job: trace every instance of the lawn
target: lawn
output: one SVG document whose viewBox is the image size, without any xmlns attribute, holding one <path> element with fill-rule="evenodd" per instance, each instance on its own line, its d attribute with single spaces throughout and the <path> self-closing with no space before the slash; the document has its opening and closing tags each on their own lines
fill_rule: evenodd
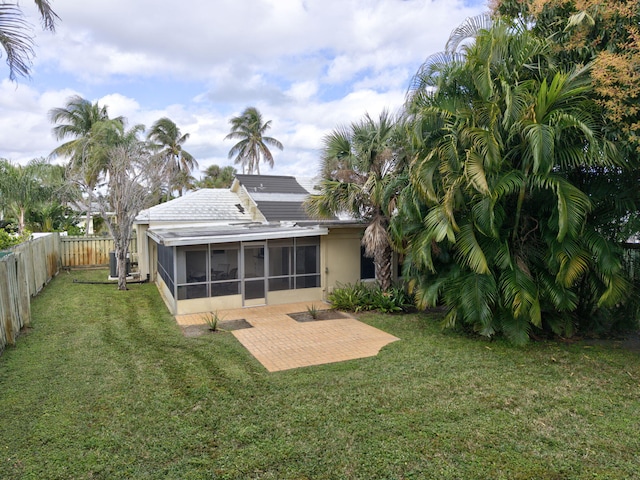
<svg viewBox="0 0 640 480">
<path fill-rule="evenodd" d="M 547 479 L 640 478 L 640 353 L 610 346 L 590 346 L 583 344 L 533 343 L 523 348 L 442 332 L 427 315 L 363 315 L 361 319 L 402 339 L 385 347 L 377 357 L 269 374 L 229 333 L 211 334 L 195 338 L 184 338 L 152 285 L 131 285 L 129 291 L 119 292 L 113 286 L 76 283 L 72 280 L 105 280 L 107 271 L 61 273 L 34 301 L 32 328 L 0 356 L 0 477 L 4 479 L 373 479 Z"/>
</svg>

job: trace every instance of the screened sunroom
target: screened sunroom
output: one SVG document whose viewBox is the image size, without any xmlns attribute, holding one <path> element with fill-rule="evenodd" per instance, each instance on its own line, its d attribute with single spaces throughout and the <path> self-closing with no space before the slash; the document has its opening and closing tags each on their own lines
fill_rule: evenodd
<svg viewBox="0 0 640 480">
<path fill-rule="evenodd" d="M 177 314 L 256 305 L 285 303 L 295 300 L 322 300 L 321 257 L 321 237 L 327 235 L 327 229 L 320 227 L 288 227 L 259 225 L 220 229 L 207 228 L 167 229 L 149 229 L 148 235 L 157 250 L 156 272 L 161 282 L 165 299 Z"/>
</svg>

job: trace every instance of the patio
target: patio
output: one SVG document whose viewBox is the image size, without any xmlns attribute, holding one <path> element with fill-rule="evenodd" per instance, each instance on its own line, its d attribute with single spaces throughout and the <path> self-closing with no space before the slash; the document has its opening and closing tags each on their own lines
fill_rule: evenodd
<svg viewBox="0 0 640 480">
<path fill-rule="evenodd" d="M 319 310 L 329 309 L 328 304 L 320 303 L 301 302 L 286 305 L 253 307 L 217 311 L 219 316 L 226 321 L 244 319 L 254 327 L 231 332 L 252 355 L 270 372 L 278 371 L 368 357 L 377 355 L 383 346 L 400 339 L 350 317 L 306 322 L 297 322 L 288 315 L 292 313 L 306 312 L 308 307 L 314 307 Z M 176 321 L 180 326 L 205 325 L 204 314 L 176 315 Z"/>
</svg>

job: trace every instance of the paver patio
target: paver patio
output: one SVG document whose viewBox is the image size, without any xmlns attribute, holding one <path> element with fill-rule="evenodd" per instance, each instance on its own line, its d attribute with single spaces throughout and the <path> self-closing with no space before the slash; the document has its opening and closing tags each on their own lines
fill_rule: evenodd
<svg viewBox="0 0 640 480">
<path fill-rule="evenodd" d="M 217 313 L 225 320 L 244 319 L 254 327 L 231 332 L 248 351 L 270 372 L 368 357 L 377 355 L 380 349 L 398 338 L 350 317 L 337 319 L 306 322 L 298 322 L 289 317 L 289 313 L 305 312 L 313 304 L 318 310 L 330 308 L 325 304 L 303 302 L 284 305 L 272 306 L 249 307 L 240 309 L 221 310 Z M 203 314 L 177 315 L 176 322 L 182 326 L 206 324 Z"/>
</svg>

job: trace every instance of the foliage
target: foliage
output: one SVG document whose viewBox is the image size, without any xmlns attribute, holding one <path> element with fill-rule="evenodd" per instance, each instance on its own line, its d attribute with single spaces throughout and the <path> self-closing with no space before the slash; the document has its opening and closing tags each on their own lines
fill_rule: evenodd
<svg viewBox="0 0 640 480">
<path fill-rule="evenodd" d="M 178 126 L 169 118 L 163 117 L 155 122 L 152 126 L 147 135 L 151 150 L 164 161 L 164 171 L 167 181 L 168 196 L 173 190 L 177 190 L 181 196 L 184 191 L 190 189 L 194 180 L 190 173 L 199 166 L 195 158 L 183 148 L 184 143 L 189 139 L 190 134 L 186 133 L 183 135 Z"/>
<path fill-rule="evenodd" d="M 242 165 L 242 172 L 247 174 L 260 173 L 259 165 L 260 161 L 265 162 L 272 168 L 274 164 L 273 156 L 268 147 L 271 146 L 283 151 L 283 144 L 275 138 L 263 135 L 271 128 L 271 120 L 263 122 L 261 113 L 254 107 L 247 107 L 240 115 L 231 119 L 230 123 L 232 127 L 230 132 L 224 139 L 240 139 L 229 151 L 228 158 L 230 159 L 235 157 L 234 162 Z"/>
<path fill-rule="evenodd" d="M 420 307 L 435 306 L 443 302 L 448 311 L 442 325 L 467 324 L 489 338 L 499 331 L 515 343 L 526 342 L 530 333 L 546 330 L 566 337 L 626 299 L 631 287 L 622 272 L 618 248 L 590 222 L 595 201 L 574 180 L 581 172 L 619 166 L 616 148 L 604 137 L 599 122 L 599 112 L 592 96 L 588 68 L 577 68 L 567 71 L 555 71 L 549 43 L 520 26 L 497 20 L 489 29 L 480 21 L 473 44 L 463 46 L 461 52 L 450 51 L 446 62 L 431 58 L 421 68 L 408 95 L 407 110 L 415 143 L 420 149 L 410 168 L 411 187 L 404 190 L 392 228 L 398 248 L 405 247 L 405 272 Z M 449 45 L 455 49 L 462 44 L 457 36 L 468 35 L 474 28 L 462 28 L 453 32 Z"/>
<path fill-rule="evenodd" d="M 197 188 L 228 188 L 230 187 L 237 172 L 236 169 L 231 166 L 226 166 L 222 168 L 219 166 L 214 164 L 206 168 L 204 172 L 204 176 L 198 181 L 196 183 Z"/>
<path fill-rule="evenodd" d="M 0 159 L 0 207 L 16 219 L 18 226 L 18 233 L 22 234 L 26 227 L 28 212 L 45 209 L 60 204 L 55 201 L 57 192 L 56 185 L 49 182 L 49 173 L 56 167 L 47 163 L 42 159 L 31 160 L 27 165 L 14 165 L 9 161 Z"/>
<path fill-rule="evenodd" d="M 318 310 L 314 303 L 311 306 L 307 306 L 307 312 L 310 316 L 314 320 L 318 318 Z"/>
<path fill-rule="evenodd" d="M 132 285 L 130 293 L 121 294 L 108 286 L 73 283 L 73 279 L 103 281 L 108 271 L 97 270 L 58 275 L 32 302 L 31 330 L 0 357 L 0 452 L 0 469 L 4 480 L 70 478 L 261 479 L 468 479 L 637 478 L 639 353 L 619 348 L 572 343 L 537 342 L 516 350 L 500 340 L 489 342 L 440 332 L 431 319 L 421 314 L 402 315 L 362 314 L 359 320 L 401 338 L 372 357 L 269 374 L 232 335 L 207 335 L 196 338 L 184 338 L 153 284 Z"/>
<path fill-rule="evenodd" d="M 604 121 L 601 127 L 608 137 L 615 143 L 623 161 L 621 168 L 582 172 L 579 180 L 592 195 L 600 195 L 592 215 L 601 222 L 599 228 L 612 238 L 624 241 L 640 232 L 640 192 L 637 187 L 640 177 L 640 12 L 637 0 L 624 0 L 612 2 L 604 2 L 597 0 L 500 0 L 495 2 L 494 11 L 512 18 L 524 18 L 534 34 L 551 41 L 556 64 L 569 68 L 574 65 L 592 64 L 589 74 L 594 86 L 592 94 L 597 104 L 601 106 Z"/>
<path fill-rule="evenodd" d="M 32 25 L 25 18 L 19 2 L 9 2 L 3 1 L 0 5 L 0 45 L 5 52 L 7 63 L 9 67 L 9 78 L 13 81 L 19 76 L 28 77 L 31 69 L 31 60 L 35 54 L 33 48 L 33 39 L 31 35 Z M 50 31 L 55 31 L 55 22 L 59 18 L 52 8 L 49 0 L 34 0 L 41 17 L 43 28 Z"/>
<path fill-rule="evenodd" d="M 400 174 L 406 165 L 406 158 L 398 140 L 400 134 L 395 120 L 387 111 L 383 111 L 377 120 L 372 119 L 367 113 L 361 121 L 353 122 L 350 126 L 336 129 L 325 137 L 323 141 L 320 191 L 310 196 L 305 203 L 308 213 L 315 218 L 334 218 L 342 214 L 346 214 L 367 224 L 362 240 L 366 255 L 374 259 L 376 279 L 384 289 L 390 288 L 392 279 L 392 250 L 388 232 L 389 220 L 393 210 L 395 198 L 405 183 L 406 177 Z"/>
<path fill-rule="evenodd" d="M 4 250 L 29 240 L 32 232 L 25 230 L 21 235 L 17 234 L 10 233 L 3 229 L 0 229 L 0 250 Z"/>
<path fill-rule="evenodd" d="M 353 284 L 338 285 L 328 296 L 333 308 L 340 310 L 344 310 L 357 312 L 364 311 L 376 310 L 383 313 L 389 313 L 406 312 L 410 310 L 414 307 L 414 302 L 412 297 L 403 286 L 393 286 L 384 290 L 377 284 L 371 284 L 360 282 Z"/>
<path fill-rule="evenodd" d="M 210 331 L 218 331 L 219 327 L 219 323 L 225 318 L 219 315 L 217 311 L 212 312 L 208 312 L 204 314 L 203 318 Z"/>
<path fill-rule="evenodd" d="M 85 225 L 90 225 L 92 221 L 93 207 L 93 202 L 99 178 L 105 173 L 108 155 L 106 146 L 111 140 L 116 131 L 124 131 L 124 124 L 125 120 L 122 116 L 110 120 L 107 106 L 100 106 L 97 102 L 93 103 L 79 96 L 71 96 L 64 107 L 53 108 L 49 112 L 50 121 L 55 124 L 52 131 L 56 140 L 71 139 L 57 147 L 51 152 L 51 157 L 65 157 L 69 159 L 68 168 L 69 187 L 74 187 L 79 191 L 73 197 L 73 202 L 79 211 L 86 211 L 86 218 Z M 103 122 L 112 123 L 112 129 L 103 128 Z M 85 234 L 90 235 L 88 227 Z"/>
</svg>

